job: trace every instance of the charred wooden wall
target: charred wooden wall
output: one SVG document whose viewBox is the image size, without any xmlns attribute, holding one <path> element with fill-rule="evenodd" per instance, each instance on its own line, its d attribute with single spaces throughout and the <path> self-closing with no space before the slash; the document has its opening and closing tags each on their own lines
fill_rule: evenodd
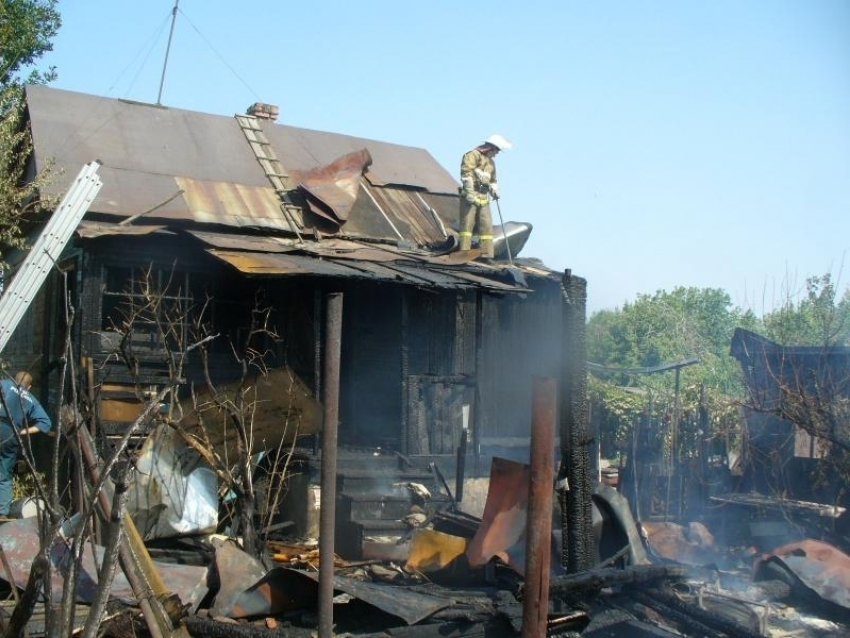
<svg viewBox="0 0 850 638">
<path fill-rule="evenodd" d="M 133 352 L 140 366 L 138 375 L 111 355 L 116 345 L 109 323 L 119 320 L 120 280 L 149 267 L 160 270 L 160 286 L 168 281 L 170 293 L 203 314 L 210 333 L 219 335 L 210 345 L 210 372 L 214 381 L 225 382 L 238 378 L 243 368 L 234 360 L 231 344 L 243 344 L 253 310 L 270 308 L 268 323 L 277 336 L 253 345 L 264 352 L 267 367 L 288 366 L 321 397 L 322 298 L 328 291 L 344 293 L 339 441 L 343 445 L 425 456 L 453 456 L 460 441 L 465 406 L 469 406 L 469 426 L 476 445 L 471 449 L 525 460 L 530 430 L 533 376 L 558 377 L 561 369 L 563 304 L 559 279 L 539 276 L 529 282 L 532 293 L 497 295 L 476 290 L 422 289 L 383 282 L 310 276 L 247 277 L 199 250 L 193 250 L 177 234 L 139 238 L 105 237 L 81 243 L 74 287 L 80 355 L 94 359 L 97 387 L 121 391 L 132 404 L 134 382 L 157 385 L 165 381 L 168 371 L 162 349 L 141 345 Z M 183 371 L 188 383 L 203 379 L 200 358 L 192 355 Z M 115 426 L 132 416 L 133 405 L 118 413 Z M 55 320 L 50 330 L 57 336 L 63 329 Z"/>
</svg>

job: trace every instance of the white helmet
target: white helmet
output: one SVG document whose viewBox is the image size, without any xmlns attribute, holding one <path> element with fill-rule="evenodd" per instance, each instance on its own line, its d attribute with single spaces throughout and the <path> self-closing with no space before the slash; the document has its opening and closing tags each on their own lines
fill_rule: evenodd
<svg viewBox="0 0 850 638">
<path fill-rule="evenodd" d="M 496 147 L 501 151 L 507 150 L 512 147 L 512 143 L 502 136 L 498 134 L 493 134 L 483 142 Z"/>
</svg>

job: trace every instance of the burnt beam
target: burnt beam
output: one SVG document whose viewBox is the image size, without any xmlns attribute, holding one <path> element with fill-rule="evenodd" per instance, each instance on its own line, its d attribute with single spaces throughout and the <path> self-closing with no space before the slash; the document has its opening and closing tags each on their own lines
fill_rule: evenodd
<svg viewBox="0 0 850 638">
<path fill-rule="evenodd" d="M 589 447 L 591 443 L 587 425 L 586 378 L 586 281 L 566 270 L 561 283 L 562 305 L 562 345 L 560 395 L 561 468 L 559 472 L 559 498 L 561 505 L 563 534 L 561 564 L 571 573 L 583 571 L 592 567 L 594 560 L 594 546 L 592 526 L 592 503 L 590 480 L 590 460 Z"/>
</svg>

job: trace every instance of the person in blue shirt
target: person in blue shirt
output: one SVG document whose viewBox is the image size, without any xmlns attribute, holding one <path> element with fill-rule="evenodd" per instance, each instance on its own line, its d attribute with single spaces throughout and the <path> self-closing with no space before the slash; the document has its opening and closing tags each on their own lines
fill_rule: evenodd
<svg viewBox="0 0 850 638">
<path fill-rule="evenodd" d="M 48 433 L 52 428 L 51 419 L 39 402 L 29 391 L 32 385 L 32 377 L 27 371 L 17 372 L 14 380 L 10 379 L 0 380 L 0 451 L 0 516 L 8 516 L 13 498 L 13 479 L 20 446 L 18 437 L 13 429 L 17 430 L 21 440 L 25 440 L 29 435 L 39 432 Z"/>
</svg>

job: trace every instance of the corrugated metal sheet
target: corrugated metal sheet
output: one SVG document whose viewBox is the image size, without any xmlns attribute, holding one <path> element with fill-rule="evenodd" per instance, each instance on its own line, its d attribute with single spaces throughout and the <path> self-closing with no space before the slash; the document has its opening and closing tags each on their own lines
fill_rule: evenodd
<svg viewBox="0 0 850 638">
<path fill-rule="evenodd" d="M 518 262 L 509 270 L 498 264 L 486 265 L 475 262 L 459 263 L 454 259 L 456 253 L 436 255 L 420 250 L 408 250 L 393 246 L 330 238 L 317 241 L 308 238 L 301 242 L 295 239 L 231 233 L 226 234 L 184 229 L 185 234 L 210 247 L 209 253 L 219 256 L 245 273 L 278 275 L 300 273 L 327 276 L 358 277 L 436 287 L 488 288 L 493 290 L 527 292 L 528 288 L 521 282 L 524 276 L 545 278 L 558 277 L 557 273 L 535 265 Z M 83 222 L 77 233 L 80 237 L 89 239 L 110 235 L 141 235 L 168 231 L 162 226 L 138 226 Z M 287 259 L 275 260 L 273 254 L 285 254 Z"/>
<path fill-rule="evenodd" d="M 378 263 L 358 261 L 347 263 L 351 268 L 368 274 L 372 277 L 382 281 L 403 283 L 428 287 L 450 288 L 457 287 L 457 279 L 452 277 L 446 277 L 436 272 L 431 272 L 425 267 L 421 266 L 417 268 L 405 268 L 396 262 Z"/>
<path fill-rule="evenodd" d="M 434 272 L 439 272 L 446 274 L 450 272 L 453 279 L 463 282 L 463 287 L 474 288 L 485 288 L 493 290 L 498 290 L 506 292 L 530 292 L 529 288 L 525 286 L 512 283 L 506 283 L 507 280 L 513 281 L 513 278 L 505 275 L 505 271 L 500 268 L 474 271 L 468 269 L 454 268 L 450 270 L 444 268 Z M 522 272 L 522 268 L 514 268 L 515 271 Z M 506 281 L 500 281 L 504 278 Z"/>
<path fill-rule="evenodd" d="M 418 245 L 426 245 L 438 243 L 445 240 L 442 230 L 433 216 L 415 196 L 415 191 L 411 191 L 388 188 L 372 188 L 371 191 L 380 208 L 385 211 L 399 231 L 405 238 L 413 241 Z"/>
<path fill-rule="evenodd" d="M 356 200 L 360 185 L 361 176 L 373 160 L 365 148 L 336 159 L 331 163 L 306 172 L 293 172 L 293 177 L 298 180 L 298 187 L 308 194 L 310 200 L 318 204 L 318 208 L 314 208 L 319 214 L 338 224 L 342 224 L 348 219 L 350 210 Z"/>
<path fill-rule="evenodd" d="M 302 275 L 363 279 L 433 288 L 479 288 L 502 292 L 529 292 L 527 288 L 459 270 L 440 270 L 426 264 L 418 265 L 408 265 L 397 262 L 387 263 L 378 263 L 360 260 L 347 260 L 319 259 L 305 255 L 255 252 L 241 252 L 207 248 L 208 253 L 230 265 L 246 275 L 257 276 L 283 276 Z"/>
<path fill-rule="evenodd" d="M 326 240 L 319 243 L 313 243 L 307 242 L 301 249 L 305 252 L 319 257 L 343 260 L 351 260 L 377 262 L 390 262 L 399 259 L 400 251 L 394 247 L 375 245 L 370 245 L 348 240 Z"/>
<path fill-rule="evenodd" d="M 454 263 L 451 255 L 435 255 L 419 250 L 404 250 L 392 245 L 381 245 L 341 239 L 305 240 L 231 233 L 216 233 L 185 229 L 185 234 L 208 246 L 206 252 L 231 265 L 241 272 L 254 276 L 274 276 L 307 275 L 365 279 L 433 288 L 478 288 L 501 292 L 529 292 L 529 288 L 521 283 L 524 276 L 551 278 L 560 276 L 544 268 L 517 262 L 510 271 L 499 265 L 487 265 L 476 263 Z M 139 226 L 85 222 L 77 230 L 78 237 L 89 239 L 110 235 L 142 235 L 168 231 L 161 225 Z"/>
<path fill-rule="evenodd" d="M 327 259 L 364 261 L 375 262 L 393 262 L 405 259 L 414 261 L 424 266 L 428 264 L 443 266 L 453 265 L 443 257 L 431 255 L 421 250 L 403 250 L 393 245 L 386 244 L 366 243 L 362 241 L 332 238 L 328 238 L 317 241 L 306 238 L 302 243 L 294 239 L 217 233 L 189 230 L 187 233 L 211 247 L 229 250 L 239 250 L 278 253 L 295 251 Z"/>
<path fill-rule="evenodd" d="M 240 228 L 257 228 L 295 232 L 281 211 L 279 197 L 272 187 L 256 187 L 224 182 L 207 182 L 184 177 L 176 177 L 175 180 L 179 188 L 183 190 L 183 199 L 186 204 L 189 217 L 196 222 L 210 224 L 220 224 Z"/>
<path fill-rule="evenodd" d="M 262 275 L 313 275 L 337 277 L 354 277 L 360 275 L 360 272 L 331 261 L 320 260 L 302 255 L 228 251 L 217 249 L 207 249 L 208 253 L 238 269 L 242 273 L 255 276 Z"/>
<path fill-rule="evenodd" d="M 335 258 L 343 260 L 364 260 L 377 262 L 398 260 L 400 254 L 398 249 L 365 244 L 361 242 L 331 238 L 317 241 L 311 239 L 300 242 L 295 239 L 214 233 L 190 230 L 188 233 L 209 246 L 222 249 L 279 253 L 297 251 L 325 258 Z"/>
</svg>

